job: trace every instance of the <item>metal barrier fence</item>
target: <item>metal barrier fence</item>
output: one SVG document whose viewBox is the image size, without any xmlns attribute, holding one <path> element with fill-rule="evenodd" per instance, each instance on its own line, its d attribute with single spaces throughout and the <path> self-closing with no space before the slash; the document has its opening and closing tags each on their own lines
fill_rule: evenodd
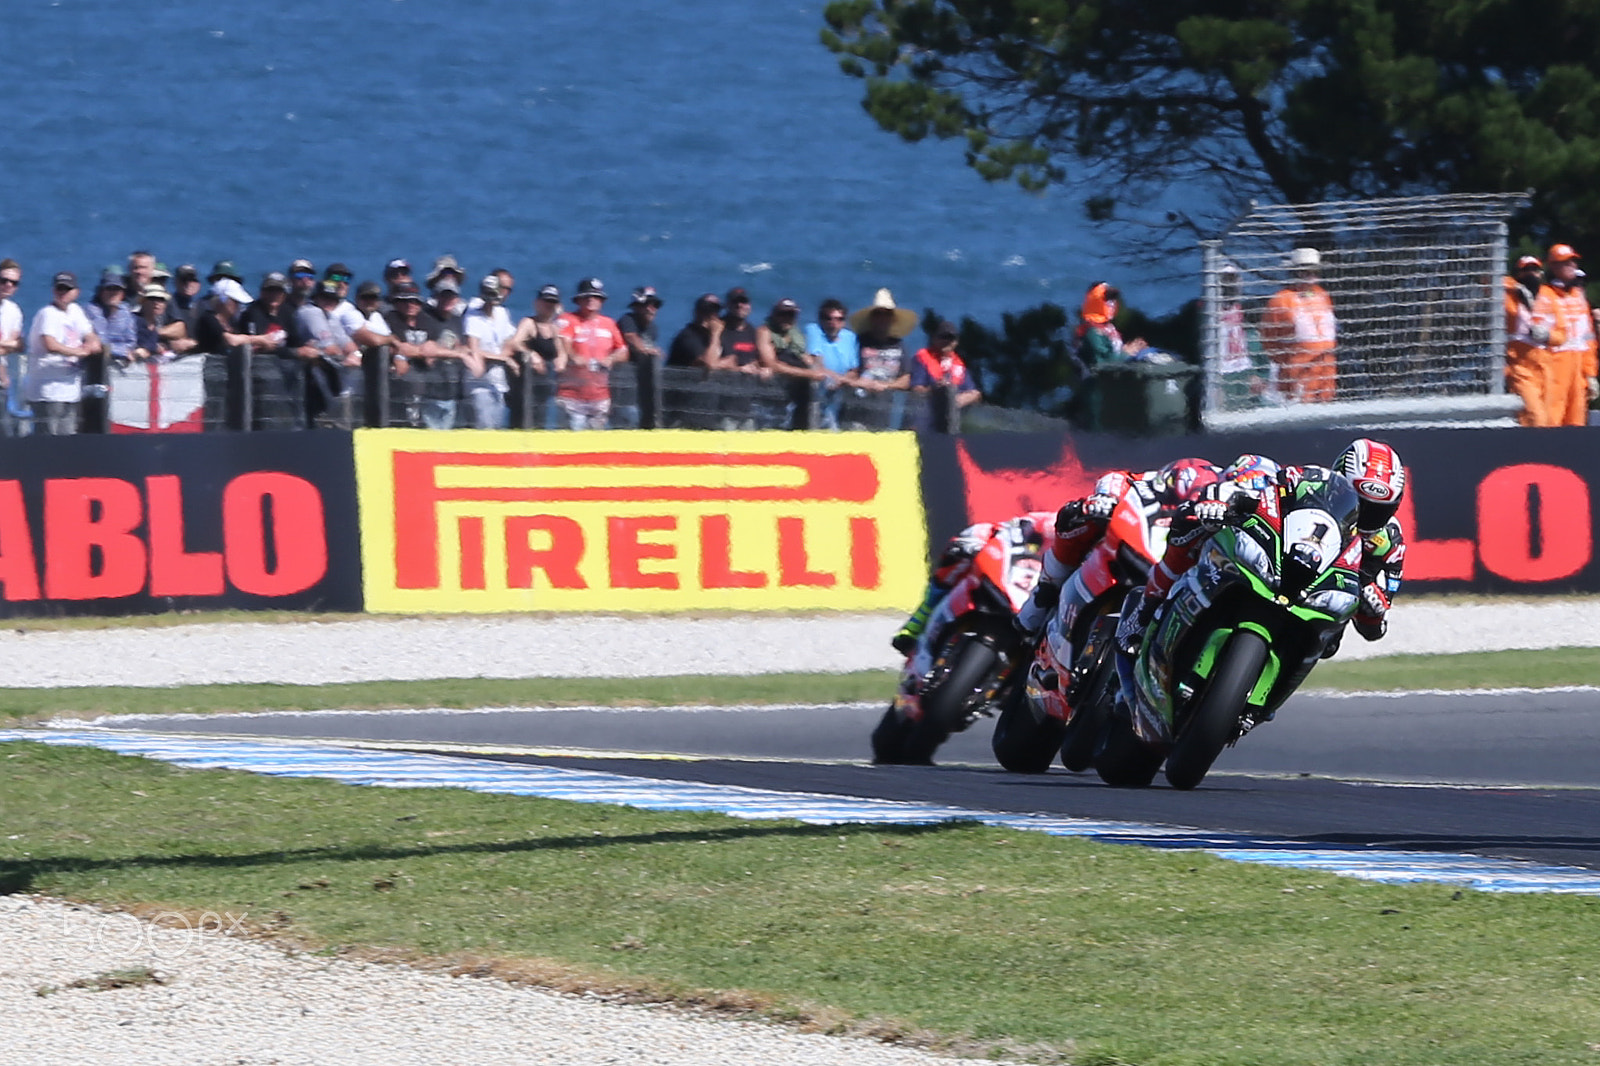
<svg viewBox="0 0 1600 1066">
<path fill-rule="evenodd" d="M 425 410 L 425 393 L 411 377 L 392 374 L 388 348 L 365 349 L 360 367 L 338 367 L 318 362 L 259 355 L 244 347 L 223 353 L 186 355 L 167 363 L 91 369 L 79 423 L 83 432 L 240 432 L 313 428 L 428 427 L 472 428 L 474 408 L 466 395 L 456 398 L 452 415 L 441 419 L 437 408 Z M 876 392 L 847 386 L 832 387 L 802 379 L 631 362 L 617 365 L 611 372 L 611 428 L 684 428 L 714 430 L 911 430 L 957 433 L 962 427 L 962 413 L 949 390 Z M 555 381 L 524 371 L 513 376 L 505 400 L 504 425 L 511 428 L 566 429 L 570 424 L 556 397 Z M 1042 415 L 986 408 L 972 420 L 979 431 L 1038 427 Z M 31 419 L 25 403 L 0 405 L 0 436 L 27 436 Z"/>
<path fill-rule="evenodd" d="M 1508 413 L 1520 406 L 1503 390 L 1504 341 L 1500 280 L 1506 270 L 1508 217 L 1528 202 L 1521 194 L 1484 194 L 1257 207 L 1222 239 L 1203 244 L 1203 344 L 1206 372 L 1204 423 L 1214 429 L 1272 425 L 1486 417 Z M 1265 337 L 1269 302 L 1296 279 L 1293 249 L 1314 249 L 1319 282 L 1331 301 L 1336 325 L 1336 380 L 1332 399 L 1298 403 L 1283 384 Z"/>
</svg>

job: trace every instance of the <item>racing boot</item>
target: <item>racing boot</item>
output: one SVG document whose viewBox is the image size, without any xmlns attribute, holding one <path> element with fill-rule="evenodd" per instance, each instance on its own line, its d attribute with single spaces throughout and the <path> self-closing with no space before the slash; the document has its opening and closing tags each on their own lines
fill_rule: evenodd
<svg viewBox="0 0 1600 1066">
<path fill-rule="evenodd" d="M 1058 606 L 1061 589 L 1060 585 L 1048 580 L 1041 580 L 1032 590 L 1016 616 L 1015 623 L 1020 633 L 1031 643 L 1035 642 L 1043 632 L 1051 614 Z"/>
<path fill-rule="evenodd" d="M 910 657 L 916 649 L 928 621 L 934 609 L 943 598 L 947 590 L 935 583 L 930 583 L 921 604 L 915 609 L 901 629 L 895 633 L 891 640 L 892 647 L 903 656 Z"/>
<path fill-rule="evenodd" d="M 1148 595 L 1144 588 L 1130 591 L 1123 604 L 1115 637 L 1119 650 L 1125 655 L 1131 657 L 1137 654 L 1142 643 L 1145 631 L 1149 625 L 1161 600 Z"/>
</svg>

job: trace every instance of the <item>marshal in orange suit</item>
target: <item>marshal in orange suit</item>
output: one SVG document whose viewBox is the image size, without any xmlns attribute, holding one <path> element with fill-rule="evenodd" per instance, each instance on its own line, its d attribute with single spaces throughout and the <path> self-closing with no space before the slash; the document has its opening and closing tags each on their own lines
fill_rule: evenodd
<svg viewBox="0 0 1600 1066">
<path fill-rule="evenodd" d="M 1291 402 L 1312 403 L 1332 402 L 1335 398 L 1337 376 L 1335 354 L 1337 323 L 1329 294 L 1318 284 L 1321 264 L 1320 254 L 1316 248 L 1303 247 L 1292 250 L 1290 261 L 1294 276 L 1290 284 L 1269 298 L 1261 323 L 1261 338 L 1267 354 L 1277 369 L 1280 387 Z"/>
</svg>

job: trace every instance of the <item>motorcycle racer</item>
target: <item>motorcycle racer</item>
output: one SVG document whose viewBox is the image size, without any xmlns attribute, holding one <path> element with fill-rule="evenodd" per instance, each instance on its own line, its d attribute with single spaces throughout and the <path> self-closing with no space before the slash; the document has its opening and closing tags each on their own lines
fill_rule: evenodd
<svg viewBox="0 0 1600 1066">
<path fill-rule="evenodd" d="M 1349 444 L 1334 462 L 1333 469 L 1349 478 L 1360 500 L 1356 528 L 1362 542 L 1361 581 L 1361 604 L 1351 623 L 1359 634 L 1368 641 L 1380 640 L 1387 631 L 1387 612 L 1401 584 L 1405 551 L 1404 531 L 1396 515 L 1404 494 L 1406 475 L 1398 454 L 1388 443 L 1361 437 Z"/>
<path fill-rule="evenodd" d="M 1135 474 L 1129 471 L 1114 471 L 1101 476 L 1088 496 L 1065 504 L 1055 516 L 1054 535 L 1048 539 L 1041 582 L 1018 615 L 1018 623 L 1030 636 L 1037 637 L 1058 603 L 1060 593 L 1105 533 L 1107 524 L 1119 501 L 1130 494 L 1147 513 L 1168 512 L 1202 496 L 1207 488 L 1218 483 L 1219 469 L 1204 458 L 1184 458 L 1167 464 L 1158 470 Z"/>
<path fill-rule="evenodd" d="M 996 533 L 1016 529 L 1022 538 L 1041 537 L 1046 545 L 1052 541 L 1057 519 L 1056 514 L 1049 512 L 1030 512 L 999 523 L 986 522 L 969 525 L 950 539 L 933 568 L 923 600 L 891 640 L 894 649 L 908 658 L 916 651 L 930 617 L 949 592 L 970 570 L 974 558 Z"/>
</svg>

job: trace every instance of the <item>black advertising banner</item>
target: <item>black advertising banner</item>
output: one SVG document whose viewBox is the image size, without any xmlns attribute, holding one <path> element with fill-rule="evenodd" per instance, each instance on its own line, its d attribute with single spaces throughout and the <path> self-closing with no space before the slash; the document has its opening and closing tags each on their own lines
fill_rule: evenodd
<svg viewBox="0 0 1600 1066">
<path fill-rule="evenodd" d="M 1600 592 L 1600 564 L 1595 554 L 1596 498 L 1600 483 L 1600 429 L 1420 429 L 1370 433 L 1396 447 L 1408 470 L 1408 487 L 1400 514 L 1408 540 L 1405 579 L 1408 591 L 1520 593 Z M 1085 494 L 1099 474 L 1112 469 L 1146 470 L 1191 454 L 1223 465 L 1242 452 L 1257 452 L 1285 464 L 1330 463 L 1356 433 L 1339 429 L 1225 434 L 1137 441 L 1112 436 L 1007 434 L 922 438 L 922 485 L 932 548 L 936 553 L 951 534 L 970 522 L 996 519 L 1031 510 L 1053 510 L 1066 500 Z"/>
<path fill-rule="evenodd" d="M 362 603 L 352 437 L 348 432 L 75 436 L 0 440 L 0 616 L 139 613 L 196 608 L 290 609 L 360 611 Z"/>
</svg>

